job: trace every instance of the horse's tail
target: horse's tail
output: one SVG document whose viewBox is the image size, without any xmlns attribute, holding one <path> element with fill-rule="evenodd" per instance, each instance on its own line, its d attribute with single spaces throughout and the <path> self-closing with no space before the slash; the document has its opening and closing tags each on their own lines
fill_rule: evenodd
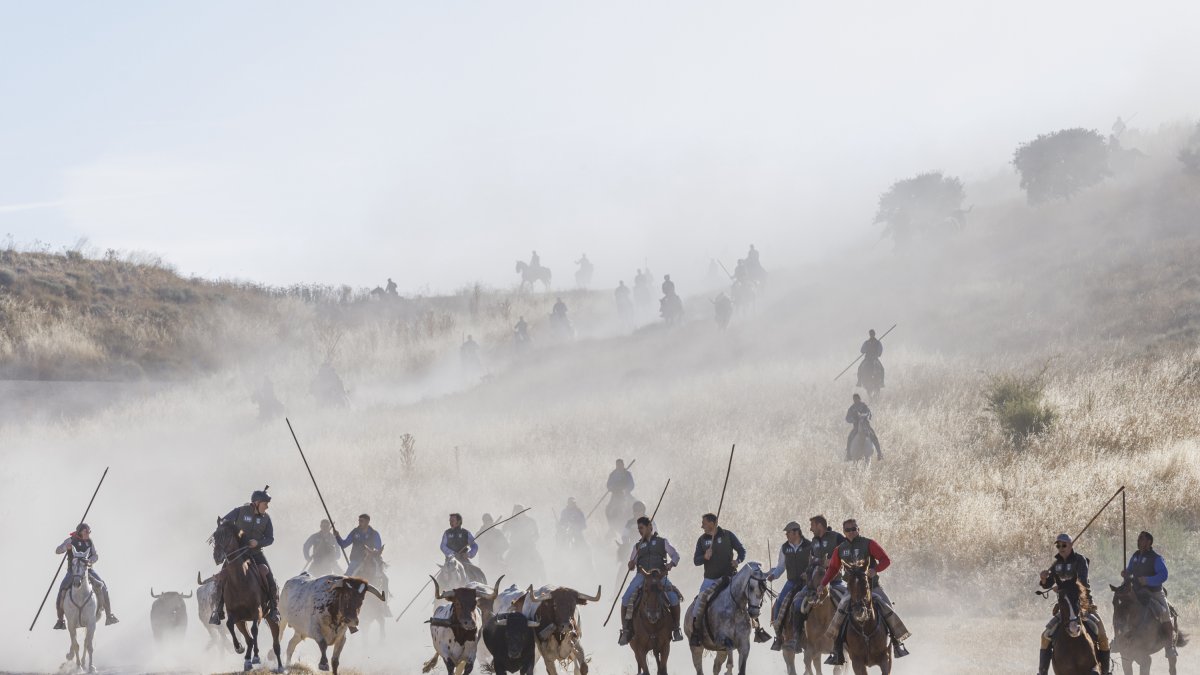
<svg viewBox="0 0 1200 675">
<path fill-rule="evenodd" d="M 1188 635 L 1176 629 L 1176 647 L 1185 647 L 1189 642 Z"/>
<path fill-rule="evenodd" d="M 428 673 L 432 671 L 437 664 L 440 658 L 439 654 L 435 653 L 434 656 L 424 663 L 422 669 L 421 673 Z"/>
</svg>

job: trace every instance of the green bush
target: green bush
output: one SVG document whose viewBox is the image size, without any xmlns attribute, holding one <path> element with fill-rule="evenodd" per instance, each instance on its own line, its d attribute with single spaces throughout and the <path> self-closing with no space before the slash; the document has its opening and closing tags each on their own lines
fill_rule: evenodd
<svg viewBox="0 0 1200 675">
<path fill-rule="evenodd" d="M 1015 445 L 1022 445 L 1028 437 L 1043 433 L 1049 429 L 1057 416 L 1055 409 L 1044 401 L 1044 371 L 1035 376 L 1008 374 L 992 376 L 984 393 L 985 409 L 995 417 L 1002 430 Z"/>
</svg>

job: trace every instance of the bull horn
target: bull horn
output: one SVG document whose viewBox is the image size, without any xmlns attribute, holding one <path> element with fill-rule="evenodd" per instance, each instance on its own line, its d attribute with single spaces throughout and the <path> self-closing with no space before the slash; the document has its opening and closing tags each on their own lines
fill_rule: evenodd
<svg viewBox="0 0 1200 675">
<path fill-rule="evenodd" d="M 203 585 L 204 583 L 201 577 L 201 574 L 199 570 L 197 573 L 197 585 Z"/>
<path fill-rule="evenodd" d="M 488 600 L 494 600 L 498 595 L 498 591 L 500 584 L 504 577 L 502 574 L 497 580 L 494 587 L 493 591 L 489 594 L 484 593 L 481 597 Z"/>
<path fill-rule="evenodd" d="M 370 584 L 367 584 L 366 588 L 366 592 L 371 593 L 380 599 L 381 601 L 386 603 L 386 593 L 382 591 Z"/>
<path fill-rule="evenodd" d="M 598 586 L 596 596 L 587 596 L 580 593 L 579 595 L 579 599 L 584 601 L 593 602 L 599 602 L 601 595 L 602 586 Z"/>
<path fill-rule="evenodd" d="M 430 574 L 430 578 L 433 582 L 435 587 L 435 599 L 440 599 L 445 600 L 450 599 L 453 595 L 453 591 L 451 591 L 444 593 L 440 590 L 440 586 L 435 577 Z"/>
<path fill-rule="evenodd" d="M 161 594 L 156 595 L 154 592 L 152 586 L 150 590 L 151 597 L 156 599 L 162 596 L 161 595 Z"/>
<path fill-rule="evenodd" d="M 189 599 L 193 597 L 193 593 L 189 591 L 186 595 L 180 594 L 183 599 Z"/>
<path fill-rule="evenodd" d="M 537 602 L 543 602 L 552 595 L 549 592 L 544 594 L 539 591 L 532 591 L 532 586 L 531 584 L 530 589 L 532 599 Z"/>
<path fill-rule="evenodd" d="M 1109 584 L 1111 591 L 1115 593 L 1119 591 L 1121 587 L 1114 586 L 1110 584 Z"/>
</svg>

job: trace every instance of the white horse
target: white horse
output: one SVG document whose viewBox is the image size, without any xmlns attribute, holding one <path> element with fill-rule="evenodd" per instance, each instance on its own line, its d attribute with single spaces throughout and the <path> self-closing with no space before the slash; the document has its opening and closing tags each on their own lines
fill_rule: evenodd
<svg viewBox="0 0 1200 675">
<path fill-rule="evenodd" d="M 99 606 L 98 600 L 90 578 L 90 565 L 87 560 L 87 554 L 79 552 L 71 548 L 72 559 L 69 568 L 69 589 L 64 602 L 64 610 L 71 646 L 66 656 L 67 661 L 74 659 L 79 670 L 83 671 L 85 658 L 87 663 L 86 672 L 96 672 L 93 661 L 93 640 L 98 618 Z M 86 632 L 82 649 L 78 642 L 76 633 L 79 628 L 85 628 Z"/>
<path fill-rule="evenodd" d="M 748 562 L 734 576 L 727 587 L 709 601 L 708 606 L 704 647 L 690 647 L 697 675 L 703 675 L 703 657 L 706 650 L 716 652 L 716 660 L 713 667 L 714 674 L 719 672 L 725 662 L 727 674 L 733 672 L 733 650 L 738 653 L 738 675 L 745 675 L 747 662 L 752 642 L 751 636 L 754 625 L 761 612 L 764 597 L 767 593 L 767 582 L 766 575 L 757 562 Z M 696 608 L 696 599 L 688 607 L 684 624 L 685 629 L 690 639 Z"/>
<path fill-rule="evenodd" d="M 860 417 L 858 428 L 850 444 L 849 458 L 855 462 L 862 460 L 865 466 L 869 466 L 873 454 L 878 454 L 878 450 L 871 439 L 873 433 L 873 429 L 864 415 Z"/>
</svg>

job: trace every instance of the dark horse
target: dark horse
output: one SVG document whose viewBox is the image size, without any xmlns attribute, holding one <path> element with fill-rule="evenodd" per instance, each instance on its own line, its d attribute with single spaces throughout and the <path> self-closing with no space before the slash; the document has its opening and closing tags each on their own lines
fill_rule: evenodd
<svg viewBox="0 0 1200 675">
<path fill-rule="evenodd" d="M 850 594 L 849 617 L 846 623 L 845 648 L 855 675 L 866 675 L 869 667 L 879 667 L 883 675 L 889 675 L 892 667 L 892 654 L 888 647 L 888 634 L 880 612 L 874 603 L 867 574 L 868 568 L 864 562 L 855 564 L 843 563 L 844 577 Z"/>
<path fill-rule="evenodd" d="M 258 644 L 259 621 L 264 618 L 263 607 L 267 600 L 266 584 L 249 558 L 249 547 L 240 545 L 240 531 L 234 522 L 223 523 L 219 517 L 217 528 L 211 537 L 214 561 L 223 566 L 219 574 L 221 578 L 222 597 L 227 614 L 226 626 L 232 638 L 235 651 L 240 654 L 245 650 L 244 671 L 251 671 L 254 665 L 260 663 Z M 280 653 L 279 624 L 267 618 L 267 622 L 272 632 L 273 649 L 276 665 L 273 672 L 280 673 L 284 672 Z M 235 625 L 240 631 L 248 644 L 244 650 L 240 643 L 234 630 Z"/>
<path fill-rule="evenodd" d="M 653 652 L 657 666 L 657 675 L 667 675 L 667 662 L 670 651 L 673 624 L 669 599 L 662 581 L 663 573 L 661 569 L 641 570 L 644 580 L 634 613 L 633 630 L 630 646 L 634 652 L 638 668 L 638 675 L 650 675 L 646 654 Z"/>
<path fill-rule="evenodd" d="M 389 580 L 386 573 L 387 564 L 383 559 L 384 548 L 374 549 L 367 547 L 362 562 L 356 571 L 356 575 L 367 580 L 370 585 L 380 590 L 383 597 L 365 598 L 360 612 L 360 624 L 364 631 L 364 639 L 368 633 L 372 623 L 379 623 L 379 636 L 381 643 L 385 638 L 385 618 L 393 616 L 390 607 L 384 599 L 390 596 Z"/>
<path fill-rule="evenodd" d="M 1093 638 L 1086 629 L 1084 620 L 1092 607 L 1088 591 L 1079 580 L 1071 582 L 1077 592 L 1073 593 L 1066 590 L 1072 587 L 1056 586 L 1058 601 L 1055 609 L 1059 622 L 1051 639 L 1052 663 L 1056 675 L 1093 675 L 1101 673 L 1096 645 Z"/>
<path fill-rule="evenodd" d="M 1166 626 L 1155 620 L 1150 607 L 1138 598 L 1137 590 L 1130 578 L 1120 586 L 1109 586 L 1113 592 L 1113 625 L 1119 642 L 1122 664 L 1125 675 L 1132 675 L 1134 662 L 1138 665 L 1140 675 L 1149 675 L 1151 665 L 1151 655 L 1171 645 L 1171 636 Z M 1167 655 L 1169 675 L 1176 675 L 1176 656 Z M 1177 637 L 1176 646 L 1186 646 L 1187 638 L 1176 627 Z"/>
</svg>

